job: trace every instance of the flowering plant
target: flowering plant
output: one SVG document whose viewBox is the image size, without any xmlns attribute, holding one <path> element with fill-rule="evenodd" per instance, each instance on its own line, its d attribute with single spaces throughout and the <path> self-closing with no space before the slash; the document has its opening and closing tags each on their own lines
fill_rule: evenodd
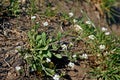
<svg viewBox="0 0 120 80">
<path fill-rule="evenodd" d="M 37 71 L 42 73 L 46 73 L 45 74 L 52 77 L 55 73 L 55 69 L 54 71 L 55 67 L 54 64 L 51 59 L 53 56 L 58 57 L 56 58 L 61 58 L 63 57 L 59 54 L 56 54 L 52 52 L 52 50 L 56 50 L 60 47 L 58 47 L 52 43 L 54 43 L 54 42 L 51 38 L 47 38 L 47 36 L 45 32 L 41 33 L 43 34 L 38 34 L 37 29 L 39 25 L 37 24 L 32 28 L 34 29 L 31 29 L 28 33 L 28 38 L 30 45 L 29 43 L 29 48 L 25 50 L 21 51 L 21 53 L 22 55 L 29 65 L 30 70 L 33 71 Z M 60 35 L 58 35 L 56 40 L 58 40 L 60 37 L 61 36 L 59 32 L 58 34 Z"/>
</svg>

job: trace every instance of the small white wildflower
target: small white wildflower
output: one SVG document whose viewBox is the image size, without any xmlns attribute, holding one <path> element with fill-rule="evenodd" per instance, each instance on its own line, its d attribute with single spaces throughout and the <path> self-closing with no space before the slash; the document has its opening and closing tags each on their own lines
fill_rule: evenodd
<svg viewBox="0 0 120 80">
<path fill-rule="evenodd" d="M 89 35 L 88 38 L 94 40 L 95 38 L 95 36 L 93 35 Z"/>
<path fill-rule="evenodd" d="M 75 19 L 73 19 L 73 22 L 76 23 L 78 21 Z"/>
<path fill-rule="evenodd" d="M 64 44 L 62 46 L 61 44 L 62 50 L 67 50 L 67 46 L 68 45 Z"/>
<path fill-rule="evenodd" d="M 43 23 L 43 26 L 48 26 L 49 25 L 47 21 Z"/>
<path fill-rule="evenodd" d="M 88 56 L 85 52 L 83 55 L 82 53 L 82 58 L 87 59 L 88 59 Z"/>
<path fill-rule="evenodd" d="M 22 48 L 21 46 L 17 46 L 16 49 L 18 50 Z"/>
<path fill-rule="evenodd" d="M 21 68 L 20 66 L 16 66 L 15 68 L 18 72 Z"/>
<path fill-rule="evenodd" d="M 107 31 L 107 28 L 103 27 L 100 29 L 104 32 Z"/>
<path fill-rule="evenodd" d="M 100 50 L 104 50 L 105 49 L 105 45 L 100 45 L 99 48 Z"/>
<path fill-rule="evenodd" d="M 60 78 L 61 77 L 57 74 L 56 73 L 53 77 L 54 80 L 59 80 Z"/>
<path fill-rule="evenodd" d="M 73 17 L 74 14 L 71 12 L 69 13 L 69 17 Z"/>
<path fill-rule="evenodd" d="M 47 58 L 46 57 L 46 61 L 47 63 L 51 62 L 51 59 Z"/>
<path fill-rule="evenodd" d="M 75 64 L 71 62 L 70 61 L 68 65 L 70 68 L 74 68 Z"/>
<path fill-rule="evenodd" d="M 71 56 L 74 58 L 75 58 L 78 56 L 76 55 Z"/>
<path fill-rule="evenodd" d="M 36 24 L 39 24 L 39 22 L 36 22 Z"/>
<path fill-rule="evenodd" d="M 31 19 L 36 19 L 36 16 L 32 16 Z"/>
<path fill-rule="evenodd" d="M 74 29 L 77 33 L 79 31 L 83 31 L 82 27 L 76 24 L 74 25 Z"/>
<path fill-rule="evenodd" d="M 91 24 L 93 23 L 90 21 L 86 21 L 85 23 L 90 25 Z"/>
<path fill-rule="evenodd" d="M 105 32 L 105 35 L 110 35 L 110 32 Z"/>
</svg>

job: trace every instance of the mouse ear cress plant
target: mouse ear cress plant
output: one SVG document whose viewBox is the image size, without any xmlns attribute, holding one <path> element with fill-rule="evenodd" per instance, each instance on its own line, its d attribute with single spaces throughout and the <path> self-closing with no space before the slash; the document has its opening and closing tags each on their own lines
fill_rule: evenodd
<svg viewBox="0 0 120 80">
<path fill-rule="evenodd" d="M 52 77 L 55 73 L 55 66 L 53 62 L 52 63 L 51 59 L 54 54 L 56 56 L 54 57 L 61 58 L 63 57 L 59 54 L 55 54 L 50 50 L 54 50 L 56 48 L 57 51 L 57 46 L 51 43 L 55 42 L 51 39 L 49 38 L 48 38 L 45 32 L 44 32 L 40 34 L 38 34 L 37 29 L 39 25 L 35 25 L 28 33 L 29 48 L 23 51 L 21 51 L 22 55 L 29 65 L 29 67 L 31 71 L 35 71 L 46 74 L 47 75 Z M 61 36 L 59 34 L 57 38 Z M 50 47 L 53 46 L 55 47 Z"/>
</svg>

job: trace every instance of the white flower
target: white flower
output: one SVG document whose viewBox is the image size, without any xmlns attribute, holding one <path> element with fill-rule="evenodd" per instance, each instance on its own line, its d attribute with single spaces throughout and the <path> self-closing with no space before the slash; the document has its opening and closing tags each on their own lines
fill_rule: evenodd
<svg viewBox="0 0 120 80">
<path fill-rule="evenodd" d="M 51 62 L 51 59 L 47 58 L 46 57 L 46 61 L 47 63 Z"/>
<path fill-rule="evenodd" d="M 71 56 L 74 58 L 75 58 L 78 56 L 76 55 Z"/>
<path fill-rule="evenodd" d="M 103 27 L 100 29 L 104 32 L 107 31 L 107 28 Z"/>
<path fill-rule="evenodd" d="M 21 49 L 22 47 L 21 46 L 17 46 L 16 49 Z"/>
<path fill-rule="evenodd" d="M 77 33 L 79 31 L 83 31 L 82 27 L 76 24 L 74 25 L 74 29 Z"/>
<path fill-rule="evenodd" d="M 21 68 L 20 66 L 16 66 L 15 68 L 18 72 Z"/>
<path fill-rule="evenodd" d="M 31 19 L 35 19 L 36 17 L 37 16 L 32 16 Z"/>
<path fill-rule="evenodd" d="M 69 13 L 69 17 L 73 17 L 74 14 L 71 12 Z"/>
<path fill-rule="evenodd" d="M 95 36 L 94 35 L 90 35 L 88 36 L 90 40 L 91 39 L 94 40 L 95 38 Z"/>
<path fill-rule="evenodd" d="M 90 21 L 86 21 L 85 23 L 90 25 L 91 24 L 93 23 Z"/>
<path fill-rule="evenodd" d="M 76 23 L 78 21 L 75 19 L 73 19 L 73 22 Z"/>
<path fill-rule="evenodd" d="M 36 22 L 36 24 L 39 24 L 39 22 Z"/>
<path fill-rule="evenodd" d="M 100 45 L 99 48 L 100 50 L 104 50 L 105 49 L 105 45 Z"/>
<path fill-rule="evenodd" d="M 81 57 L 85 59 L 88 59 L 88 56 L 85 52 L 84 55 L 83 53 Z"/>
<path fill-rule="evenodd" d="M 62 50 L 67 50 L 67 46 L 68 45 L 64 44 L 62 46 L 61 44 Z"/>
<path fill-rule="evenodd" d="M 74 68 L 75 64 L 71 62 L 70 61 L 68 65 L 70 68 Z"/>
<path fill-rule="evenodd" d="M 54 80 L 59 80 L 60 76 L 57 74 L 56 73 L 53 77 Z"/>
<path fill-rule="evenodd" d="M 43 23 L 43 26 L 48 26 L 48 22 L 47 21 Z"/>
<path fill-rule="evenodd" d="M 105 35 L 110 35 L 110 32 L 105 32 Z"/>
</svg>

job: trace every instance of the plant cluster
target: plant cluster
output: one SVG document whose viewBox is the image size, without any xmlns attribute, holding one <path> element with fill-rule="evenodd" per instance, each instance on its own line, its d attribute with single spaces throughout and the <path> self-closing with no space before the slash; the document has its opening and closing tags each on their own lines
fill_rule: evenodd
<svg viewBox="0 0 120 80">
<path fill-rule="evenodd" d="M 90 65 L 92 69 L 91 71 L 92 75 L 92 76 L 96 76 L 97 79 L 100 80 L 100 79 L 105 80 L 119 80 L 120 78 L 120 69 L 119 71 L 120 65 L 119 66 L 120 61 L 119 60 L 120 56 L 119 58 L 120 48 L 120 38 L 116 36 L 109 32 L 107 28 L 103 27 L 101 29 L 97 27 L 91 26 L 92 25 L 92 21 L 91 24 L 81 24 L 80 22 L 80 24 L 83 29 L 83 34 L 81 34 L 81 38 L 78 38 L 83 41 L 84 41 L 84 42 L 86 46 L 86 52 L 89 56 L 88 58 L 90 61 Z"/>
<path fill-rule="evenodd" d="M 81 52 L 83 52 L 85 51 L 86 53 L 79 54 L 77 55 L 70 52 L 69 53 L 68 46 L 65 44 L 57 44 L 60 43 L 60 39 L 62 36 L 63 35 L 59 32 L 56 36 L 57 37 L 52 38 L 44 32 L 40 33 L 36 30 L 40 27 L 39 23 L 36 23 L 33 27 L 28 33 L 28 35 L 29 47 L 21 51 L 20 52 L 29 65 L 30 72 L 31 71 L 36 71 L 42 74 L 53 77 L 53 79 L 55 78 L 59 78 L 61 77 L 57 74 L 56 73 L 57 69 L 56 71 L 57 64 L 56 66 L 53 60 L 52 62 L 52 58 L 57 57 L 55 58 L 62 59 L 63 56 L 66 56 L 69 61 L 68 67 L 74 68 L 74 63 L 72 63 L 78 59 L 76 58 L 85 59 L 86 59 L 90 61 L 91 70 L 92 76 L 96 76 L 97 79 L 108 80 L 106 79 L 113 80 L 119 80 L 120 78 L 119 74 L 120 74 L 119 68 L 120 68 L 119 62 L 120 64 L 119 57 L 120 47 L 119 45 L 120 41 L 119 37 L 117 37 L 110 32 L 109 32 L 107 28 L 103 27 L 101 28 L 95 27 L 92 21 L 85 15 L 83 11 L 80 12 L 82 12 L 84 17 L 87 17 L 88 21 L 85 22 L 83 17 L 81 20 L 76 20 L 73 18 L 73 13 L 70 13 L 66 16 L 63 17 L 67 20 L 68 18 L 65 17 L 71 17 L 72 15 L 72 18 L 69 18 L 69 19 L 73 19 L 73 24 L 75 29 L 74 29 L 77 33 L 77 37 L 75 41 L 77 41 L 79 40 L 84 42 L 86 47 L 84 51 Z M 48 22 L 43 23 L 44 26 L 48 26 L 49 25 Z M 71 45 L 70 43 L 69 47 Z M 90 58 L 92 57 L 93 59 Z M 35 18 L 34 16 L 33 18 Z"/>
<path fill-rule="evenodd" d="M 119 37 L 117 37 L 110 32 L 109 32 L 107 28 L 103 27 L 101 29 L 95 26 L 91 20 L 86 15 L 83 11 L 81 11 L 83 14 L 83 18 L 80 20 L 78 20 L 74 18 L 74 14 L 71 12 L 68 14 L 62 14 L 62 19 L 71 23 L 72 24 L 75 35 L 74 35 L 76 39 L 73 41 L 83 41 L 85 46 L 85 47 L 84 51 L 81 51 L 82 53 L 76 55 L 76 54 L 69 52 L 68 48 L 70 48 L 75 44 L 69 43 L 68 45 L 61 43 L 61 39 L 62 35 L 61 32 L 57 32 L 59 33 L 54 37 L 53 35 L 52 37 L 50 36 L 45 32 L 39 32 L 37 31 L 40 26 L 39 23 L 33 23 L 36 24 L 31 27 L 33 27 L 28 33 L 28 47 L 18 51 L 23 55 L 23 57 L 26 61 L 31 72 L 36 72 L 40 74 L 41 75 L 46 75 L 52 77 L 53 77 L 54 80 L 59 80 L 60 77 L 64 75 L 62 75 L 56 74 L 57 70 L 56 67 L 58 66 L 54 63 L 53 58 L 62 59 L 64 56 L 67 57 L 67 58 L 69 62 L 67 67 L 74 68 L 74 61 L 77 61 L 77 58 L 84 59 L 86 59 L 90 61 L 91 70 L 92 76 L 96 76 L 97 79 L 108 80 L 120 80 L 120 64 L 119 66 L 120 60 L 120 41 Z M 19 13 L 19 6 L 17 1 L 11 0 L 9 10 L 11 10 L 15 15 L 18 11 Z M 34 15 L 35 12 L 36 14 L 36 6 L 34 0 L 29 0 L 31 1 L 30 5 L 31 7 L 27 10 L 30 10 L 29 14 Z M 110 7 L 109 3 L 111 4 L 110 0 L 108 1 L 102 1 L 105 3 L 101 4 L 103 10 L 108 11 L 108 10 L 111 6 Z M 45 11 L 45 15 L 48 17 L 54 16 L 56 12 L 52 12 L 49 8 Z M 43 26 L 46 27 L 50 24 L 47 21 L 43 23 Z M 31 18 L 32 20 L 36 18 L 36 16 L 32 16 Z M 87 18 L 88 20 L 89 21 L 85 21 L 84 18 Z M 19 70 L 20 68 L 18 67 L 17 69 Z M 92 56 L 92 60 L 91 58 Z"/>
<path fill-rule="evenodd" d="M 28 32 L 29 44 L 30 47 L 27 49 L 21 52 L 24 57 L 24 58 L 27 62 L 29 65 L 30 70 L 33 71 L 37 71 L 41 73 L 42 74 L 46 73 L 44 74 L 51 76 L 53 76 L 55 73 L 55 66 L 53 62 L 51 60 L 52 56 L 54 56 L 58 58 L 61 58 L 61 55 L 60 54 L 56 54 L 52 52 L 52 50 L 56 50 L 58 49 L 56 45 L 54 44 L 52 44 L 56 41 L 54 38 L 54 40 L 50 38 L 49 39 L 44 31 L 42 34 L 38 34 L 37 29 L 37 27 L 40 25 L 36 24 L 33 29 L 32 29 Z M 60 34 L 59 33 L 58 38 L 60 38 Z"/>
<path fill-rule="evenodd" d="M 39 33 L 37 30 L 39 27 L 40 26 L 39 23 L 36 23 L 33 27 L 28 33 L 28 37 L 29 47 L 22 50 L 19 50 L 19 51 L 22 55 L 25 60 L 26 60 L 28 65 L 29 65 L 29 70 L 32 72 L 36 72 L 40 74 L 41 75 L 45 76 L 45 75 L 53 77 L 53 79 L 56 77 L 57 73 L 56 74 L 57 68 L 56 70 L 57 65 L 53 62 L 55 62 L 53 58 L 57 58 L 59 60 L 63 58 L 65 55 L 67 58 L 69 62 L 70 60 L 70 63 L 67 65 L 72 68 L 74 67 L 74 63 L 71 63 L 74 62 L 76 59 L 76 55 L 74 55 L 74 58 L 71 58 L 72 54 L 69 54 L 69 51 L 67 50 L 71 45 L 72 44 L 68 45 L 64 44 L 60 42 L 60 39 L 62 35 L 61 32 L 57 32 L 59 33 L 55 36 L 57 37 L 52 38 L 48 36 L 45 32 Z M 48 26 L 48 24 L 46 21 L 44 24 L 46 27 L 46 23 Z M 63 75 L 62 73 L 59 77 Z M 60 74 L 59 72 L 58 74 Z"/>
<path fill-rule="evenodd" d="M 3 15 L 4 15 L 5 12 L 8 16 L 12 16 L 10 15 L 15 16 L 20 12 L 20 4 L 19 0 L 1 0 L 0 3 L 1 3 L 0 6 L 1 6 L 0 10 L 0 14 Z"/>
</svg>

